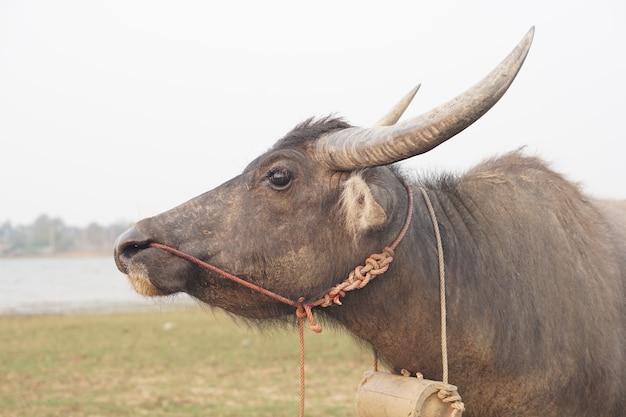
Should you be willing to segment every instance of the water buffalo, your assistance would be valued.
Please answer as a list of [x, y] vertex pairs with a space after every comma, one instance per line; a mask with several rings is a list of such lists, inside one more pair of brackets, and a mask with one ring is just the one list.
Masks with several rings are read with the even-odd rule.
[[[274, 319], [293, 316], [294, 308], [236, 283], [150, 244], [168, 245], [291, 300], [314, 300], [341, 281], [370, 254], [379, 252], [396, 238], [410, 210], [413, 218], [387, 272], [357, 291], [346, 294], [339, 305], [313, 309], [317, 316], [338, 323], [375, 349], [394, 372], [404, 369], [437, 381], [442, 378], [440, 337], [438, 262], [433, 223], [418, 188], [423, 188], [431, 199], [441, 233], [447, 278], [449, 368], [452, 382], [460, 387], [468, 416], [624, 416], [626, 371], [626, 210], [614, 202], [593, 200], [539, 159], [516, 151], [485, 161], [462, 175], [447, 174], [416, 178], [401, 172], [394, 163], [430, 150], [469, 126], [499, 100], [515, 77], [528, 52], [533, 34], [532, 29], [504, 61], [480, 82], [456, 98], [419, 117], [396, 123], [397, 114], [370, 128], [357, 128], [338, 118], [310, 119], [299, 125], [246, 167], [243, 173], [220, 186], [162, 214], [138, 222], [117, 239], [114, 255], [118, 268], [128, 276], [137, 291], [150, 297], [185, 292], [208, 304], [251, 319]], [[414, 202], [410, 208], [404, 180], [415, 193]]]

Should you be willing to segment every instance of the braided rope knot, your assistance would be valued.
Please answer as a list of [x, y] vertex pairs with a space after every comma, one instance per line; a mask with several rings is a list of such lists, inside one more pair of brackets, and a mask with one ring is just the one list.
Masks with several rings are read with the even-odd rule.
[[364, 288], [371, 280], [387, 271], [391, 262], [393, 261], [394, 250], [386, 246], [381, 253], [370, 255], [365, 261], [365, 265], [360, 265], [350, 272], [347, 278], [339, 284], [332, 288], [318, 300], [311, 304], [323, 307], [327, 307], [334, 304], [338, 305], [342, 305], [341, 298], [345, 296], [348, 291]]
[[[297, 308], [295, 313], [299, 320], [299, 321], [303, 321], [306, 317], [309, 321], [309, 325], [310, 329], [316, 333], [322, 333], [322, 327], [316, 322], [314, 317], [312, 311], [311, 305], [305, 304], [300, 304]], [[298, 301], [301, 303], [305, 300], [301, 297]]]
[[450, 417], [459, 417], [465, 411], [465, 407], [463, 402], [461, 396], [457, 394], [453, 394], [452, 388], [441, 388], [438, 393], [438, 397], [442, 402], [449, 403], [453, 411]]

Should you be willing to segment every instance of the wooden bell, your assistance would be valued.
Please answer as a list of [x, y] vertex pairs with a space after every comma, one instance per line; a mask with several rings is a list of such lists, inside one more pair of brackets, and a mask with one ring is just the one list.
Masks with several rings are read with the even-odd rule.
[[358, 417], [460, 417], [463, 410], [463, 404], [455, 386], [441, 382], [423, 379], [419, 374], [415, 377], [396, 375], [384, 372], [367, 371], [357, 390], [356, 408]]

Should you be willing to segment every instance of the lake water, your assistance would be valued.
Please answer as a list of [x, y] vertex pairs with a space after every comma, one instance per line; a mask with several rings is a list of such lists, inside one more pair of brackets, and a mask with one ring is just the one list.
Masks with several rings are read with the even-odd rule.
[[92, 258], [22, 258], [10, 259], [0, 258], [0, 314], [21, 314], [66, 313], [102, 311], [128, 311], [148, 309], [165, 309], [193, 303], [189, 296], [183, 295], [171, 297], [147, 298], [135, 293], [124, 275], [117, 270], [112, 257], [96, 257]]

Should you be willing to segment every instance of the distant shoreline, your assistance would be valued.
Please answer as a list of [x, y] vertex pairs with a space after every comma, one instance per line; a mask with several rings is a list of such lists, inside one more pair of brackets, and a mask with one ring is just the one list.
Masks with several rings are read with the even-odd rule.
[[112, 256], [98, 251], [82, 251], [80, 252], [67, 252], [49, 256], [9, 258], [0, 258], [0, 316], [11, 315], [71, 314], [118, 312], [120, 311], [165, 310], [183, 305], [198, 304], [183, 293], [166, 297], [148, 298], [135, 292], [125, 276], [117, 268]]
[[101, 251], [75, 251], [52, 253], [40, 254], [34, 253], [22, 254], [0, 255], [0, 260], [3, 259], [52, 259], [56, 258], [65, 259], [70, 258], [106, 258], [108, 257], [113, 258], [113, 249], [109, 252]]

